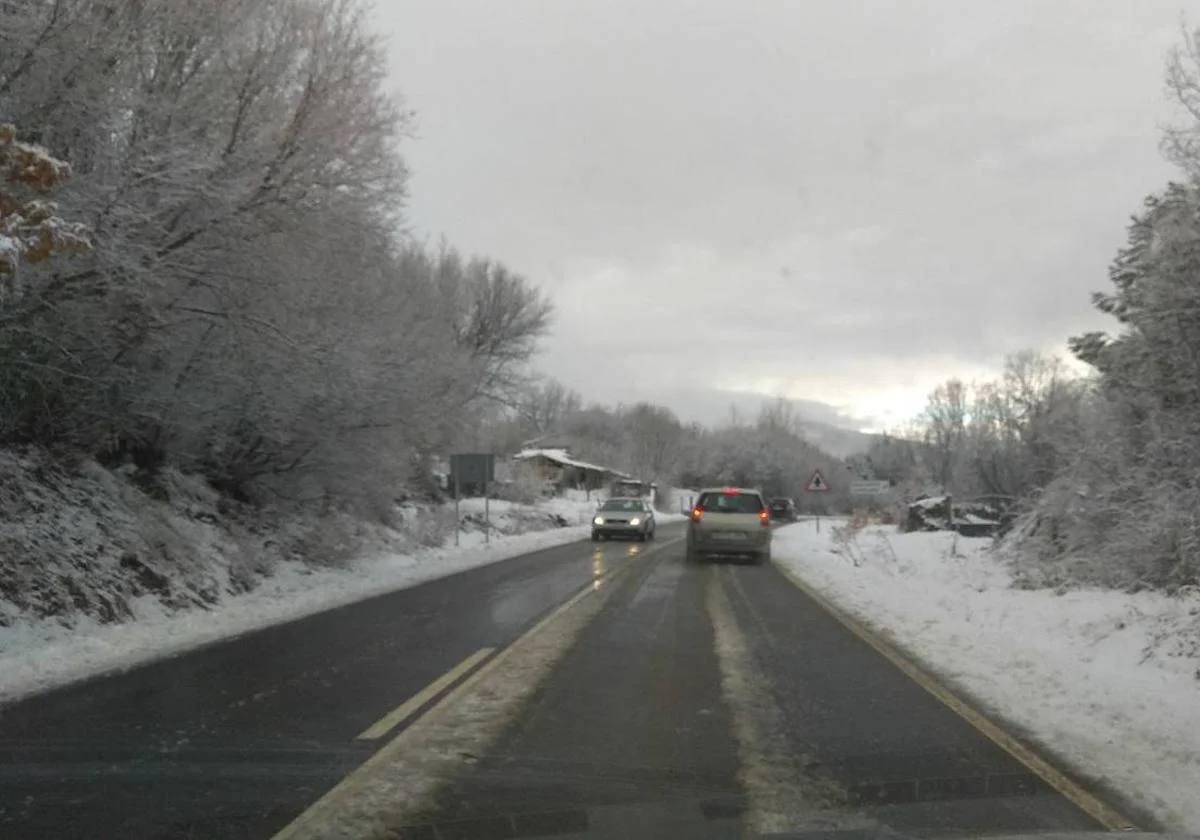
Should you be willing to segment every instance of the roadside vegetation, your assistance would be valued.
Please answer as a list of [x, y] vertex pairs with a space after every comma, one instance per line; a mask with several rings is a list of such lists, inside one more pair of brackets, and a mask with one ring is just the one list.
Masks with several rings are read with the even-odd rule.
[[[387, 60], [358, 0], [209, 0], [170, 4], [54, 0], [0, 5], [0, 444], [6, 468], [0, 479], [0, 593], [16, 613], [123, 619], [128, 597], [154, 593], [167, 605], [204, 604], [251, 587], [280, 560], [342, 564], [373, 526], [413, 529], [397, 504], [429, 487], [429, 456], [447, 446], [478, 405], [513, 389], [550, 318], [551, 304], [537, 288], [495, 260], [465, 257], [447, 243], [428, 247], [403, 232], [408, 173], [398, 149], [415, 118], [384, 89]], [[221, 528], [211, 539], [191, 539], [215, 523]]]
[[332, 500], [375, 513], [386, 513], [394, 488], [413, 480], [423, 451], [445, 444], [467, 405], [503, 390], [547, 326], [551, 306], [538, 290], [495, 260], [463, 258], [451, 246], [427, 247], [402, 235], [407, 172], [397, 148], [414, 118], [384, 90], [385, 55], [356, 0], [204, 0], [180, 4], [58, 0], [0, 6], [0, 136], [9, 157], [0, 205], [5, 228], [25, 229], [53, 211], [71, 223], [47, 223], [5, 250], [0, 330], [0, 444], [67, 447], [108, 464], [129, 461], [150, 472], [168, 465], [200, 475], [225, 493], [243, 500]]
[[438, 505], [437, 461], [456, 448], [482, 446], [505, 455], [548, 429], [576, 436], [583, 453], [657, 481], [753, 481], [789, 446], [804, 467], [816, 459], [788, 418], [769, 415], [719, 431], [683, 427], [668, 409], [651, 405], [585, 408], [578, 397], [534, 375], [529, 364], [553, 317], [551, 300], [534, 284], [495, 260], [416, 240], [405, 231], [408, 173], [401, 149], [417, 118], [385, 88], [387, 59], [360, 0], [209, 0], [170, 4], [55, 0], [0, 5], [0, 454], [6, 467], [0, 481], [0, 625], [28, 616], [124, 621], [130, 599], [150, 594], [169, 606], [203, 606], [253, 587], [281, 561], [342, 566], [383, 527], [422, 544], [439, 541], [411, 513], [411, 503]]
[[[455, 448], [513, 453], [529, 442], [568, 439], [575, 455], [677, 487], [740, 483], [797, 499], [802, 513], [850, 510], [846, 479], [858, 473], [888, 479], [909, 497], [934, 487], [959, 497], [1002, 496], [1025, 512], [1011, 536], [1032, 585], [1085, 581], [1111, 586], [1173, 588], [1200, 583], [1200, 221], [1200, 48], [1190, 36], [1168, 63], [1167, 79], [1183, 118], [1164, 134], [1164, 152], [1180, 167], [1180, 180], [1145, 200], [1111, 269], [1111, 288], [1093, 299], [1117, 329], [1072, 338], [1069, 346], [1090, 374], [1035, 352], [1015, 355], [995, 383], [945, 382], [910, 428], [876, 438], [865, 455], [845, 461], [820, 449], [785, 399], [714, 429], [687, 423], [659, 405], [598, 406], [531, 369], [540, 339], [552, 325], [553, 302], [539, 288], [499, 261], [412, 239], [404, 227], [409, 175], [400, 149], [418, 118], [385, 89], [386, 58], [358, 0], [208, 0], [171, 4], [53, 0], [0, 5], [0, 445], [24, 482], [110, 473], [151, 499], [168, 500], [180, 475], [216, 494], [210, 515], [399, 525], [402, 501], [438, 498], [434, 462]], [[5, 477], [0, 592], [24, 592], [43, 566], [21, 541], [48, 521], [47, 507], [21, 507], [28, 495], [12, 472]], [[278, 555], [323, 558], [352, 555], [357, 526], [312, 526], [313, 541]], [[177, 541], [150, 539], [138, 550], [163, 560]], [[833, 492], [806, 495], [802, 488], [819, 468]]]
[[1112, 333], [1094, 332], [1069, 338], [1069, 348], [1087, 372], [1076, 373], [1059, 359], [1028, 352], [1011, 357], [999, 381], [970, 384], [951, 379], [931, 393], [926, 410], [906, 431], [875, 441], [867, 459], [880, 476], [911, 487], [933, 485], [961, 498], [997, 496], [1016, 502], [1024, 513], [1008, 541], [1028, 585], [1057, 585], [1073, 581], [1119, 587], [1175, 589], [1200, 585], [1200, 34], [1191, 33], [1167, 60], [1166, 83], [1179, 107], [1180, 121], [1163, 132], [1162, 151], [1179, 169], [1180, 179], [1147, 198], [1129, 222], [1127, 243], [1111, 262], [1108, 289], [1093, 295], [1093, 306], [1114, 320]]

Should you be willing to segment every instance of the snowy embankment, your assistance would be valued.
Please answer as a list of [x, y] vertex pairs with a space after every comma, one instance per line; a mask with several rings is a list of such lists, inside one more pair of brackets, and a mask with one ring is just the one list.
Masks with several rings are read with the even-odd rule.
[[463, 500], [459, 514], [463, 527], [455, 546], [454, 504], [400, 506], [387, 526], [336, 513], [287, 515], [235, 505], [193, 478], [165, 471], [150, 481], [86, 461], [70, 467], [33, 450], [0, 453], [0, 703], [103, 672], [125, 668], [204, 644], [529, 552], [586, 538], [597, 500], [576, 493], [527, 505], [491, 500], [489, 542], [485, 542], [482, 499]]
[[460, 547], [430, 548], [407, 553], [376, 552], [354, 559], [347, 568], [316, 568], [299, 563], [282, 563], [252, 591], [228, 597], [208, 608], [172, 609], [150, 594], [132, 599], [133, 617], [120, 624], [103, 624], [91, 617], [82, 617], [71, 627], [48, 621], [19, 621], [8, 627], [0, 627], [0, 702], [111, 670], [118, 670], [209, 643], [532, 551], [583, 539], [590, 531], [584, 524], [506, 536], [494, 536], [490, 544], [484, 546], [482, 530], [463, 533]]
[[1174, 596], [1151, 592], [1128, 593], [1098, 589], [1016, 590], [1006, 562], [991, 549], [991, 539], [966, 539], [947, 532], [902, 534], [892, 527], [870, 526], [853, 535], [825, 520], [819, 534], [809, 521], [776, 532], [775, 558], [840, 607], [891, 638], [930, 669], [1091, 778], [1156, 816], [1169, 829], [1200, 833], [1200, 641], [1200, 592], [1190, 591]]

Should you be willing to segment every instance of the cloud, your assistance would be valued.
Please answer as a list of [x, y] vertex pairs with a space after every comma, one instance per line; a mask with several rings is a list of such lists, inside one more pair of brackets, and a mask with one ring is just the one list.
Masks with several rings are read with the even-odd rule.
[[1177, 36], [1178, 3], [1075, 0], [1058, 3], [870, 2], [575, 2], [391, 0], [376, 13], [392, 44], [394, 81], [419, 116], [419, 137], [406, 148], [414, 173], [410, 217], [414, 229], [503, 260], [547, 288], [557, 303], [556, 329], [539, 364], [590, 397], [618, 400], [673, 390], [777, 389], [834, 407], [845, 421], [900, 417], [940, 378], [985, 376], [1017, 349], [1059, 347], [1070, 333], [1104, 324], [1087, 297], [1106, 284], [1106, 265], [1121, 243], [1126, 216], [1172, 175], [1157, 153], [1157, 128], [1171, 114], [1162, 95], [1162, 56]]

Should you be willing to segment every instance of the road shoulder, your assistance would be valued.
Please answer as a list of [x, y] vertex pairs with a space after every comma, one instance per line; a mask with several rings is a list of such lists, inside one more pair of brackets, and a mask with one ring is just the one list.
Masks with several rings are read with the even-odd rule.
[[[939, 574], [938, 560], [913, 554], [903, 537], [931, 535], [866, 535], [848, 548], [832, 539], [828, 527], [822, 539], [811, 533], [781, 540], [775, 563], [789, 580], [938, 700], [1011, 754], [1047, 783], [1112, 830], [1128, 830], [1135, 825], [1153, 829], [1165, 823], [1175, 831], [1195, 828], [1159, 795], [1129, 783], [1137, 775], [1129, 759], [1140, 761], [1136, 748], [1113, 774], [1112, 743], [1089, 749], [1089, 742], [1109, 726], [1089, 727], [1086, 720], [1101, 711], [1103, 696], [1072, 697], [1072, 688], [1059, 685], [1063, 675], [1054, 675], [1036, 689], [1013, 692], [1029, 675], [1005, 660], [1014, 656], [1023, 659], [1027, 667], [1036, 668], [1040, 640], [1033, 637], [1035, 623], [1023, 632], [1016, 626], [1001, 629], [1018, 615], [992, 614], [976, 609], [971, 600], [1022, 598], [1027, 592], [993, 592], [994, 580], [1003, 576], [1000, 559], [978, 553], [980, 540], [960, 542], [956, 553], [939, 560], [954, 566], [945, 576], [971, 576], [975, 583], [947, 604], [944, 581], [926, 580], [923, 573]], [[1044, 707], [1052, 686], [1057, 686], [1049, 720]], [[1070, 743], [1072, 729], [1089, 734], [1080, 743]], [[805, 522], [793, 530], [813, 529]], [[1060, 726], [1054, 716], [1067, 720]]]

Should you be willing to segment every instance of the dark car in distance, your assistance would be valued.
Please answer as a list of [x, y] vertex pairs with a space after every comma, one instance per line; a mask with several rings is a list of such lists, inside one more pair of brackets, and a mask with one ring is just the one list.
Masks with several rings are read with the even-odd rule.
[[777, 497], [771, 499], [769, 503], [770, 518], [774, 521], [779, 521], [792, 522], [796, 521], [798, 516], [796, 506], [793, 499], [785, 497]]

